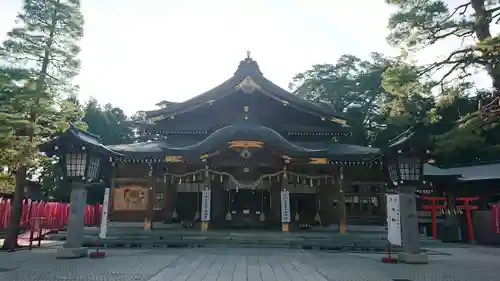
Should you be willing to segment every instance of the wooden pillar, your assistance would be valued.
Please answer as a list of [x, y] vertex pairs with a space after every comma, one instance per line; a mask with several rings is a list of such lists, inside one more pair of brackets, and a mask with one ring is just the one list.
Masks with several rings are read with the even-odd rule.
[[340, 233], [346, 233], [347, 231], [347, 223], [345, 205], [344, 183], [344, 167], [340, 167], [339, 172], [339, 182], [338, 180], [339, 185], [338, 192], [338, 206], [337, 211], [338, 217], [339, 229]]
[[329, 226], [334, 224], [334, 220], [335, 210], [333, 202], [333, 187], [328, 185], [328, 181], [326, 184], [322, 184], [318, 187], [319, 199], [319, 210], [322, 226]]
[[154, 210], [155, 194], [155, 177], [152, 164], [149, 164], [148, 183], [148, 196], [147, 207], [144, 222], [144, 230], [151, 230], [152, 228], [153, 214]]
[[270, 206], [270, 214], [268, 214], [270, 221], [270, 223], [276, 226], [280, 225], [281, 219], [280, 213], [281, 209], [280, 204], [281, 203], [280, 198], [280, 194], [281, 186], [285, 180], [282, 179], [281, 183], [279, 182], [273, 183], [270, 187], [270, 198], [269, 202]]
[[211, 218], [210, 220], [213, 227], [218, 227], [223, 223], [225, 214], [224, 212], [225, 200], [223, 184], [221, 183], [211, 182]]
[[163, 222], [166, 223], [171, 223], [172, 221], [172, 217], [174, 210], [175, 206], [174, 203], [174, 199], [175, 193], [173, 189], [173, 184], [167, 180], [166, 176], [165, 175], [163, 180], [164, 188], [164, 195], [163, 199], [164, 201], [163, 208], [162, 213], [163, 211]]
[[373, 209], [373, 197], [375, 197], [375, 195], [374, 188], [371, 186], [367, 186], [365, 187], [364, 187], [367, 193], [367, 205], [368, 203], [367, 213], [370, 219], [373, 218], [374, 214]]
[[320, 186], [318, 188], [319, 202], [319, 206], [321, 222], [323, 226], [330, 227], [334, 225], [336, 220], [336, 214], [338, 207], [339, 201], [335, 201], [336, 197], [335, 186], [335, 180], [331, 180], [331, 181], [327, 179], [325, 183], [320, 183]]

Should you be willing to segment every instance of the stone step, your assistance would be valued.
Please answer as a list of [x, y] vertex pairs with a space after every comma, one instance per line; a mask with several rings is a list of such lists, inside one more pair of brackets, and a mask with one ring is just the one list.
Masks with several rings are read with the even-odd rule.
[[[106, 239], [98, 239], [99, 228], [94, 227], [85, 229], [84, 240], [85, 246], [100, 246], [113, 248], [117, 247], [138, 248], [195, 247], [265, 247], [336, 250], [342, 251], [383, 252], [387, 250], [387, 235], [381, 231], [340, 233], [333, 231], [301, 231], [284, 233], [270, 230], [249, 230], [245, 231], [231, 230], [210, 230], [202, 233], [199, 229], [155, 229], [148, 231], [138, 228], [113, 227], [109, 229]], [[435, 247], [444, 244], [440, 241], [436, 241], [426, 237], [422, 237], [422, 247]], [[67, 234], [64, 230], [55, 234], [48, 235], [47, 239], [64, 241]], [[392, 251], [399, 251], [400, 247], [392, 247]]]
[[[107, 237], [128, 237], [136, 239], [149, 239], [154, 238], [165, 239], [169, 238], [174, 239], [187, 239], [192, 238], [199, 239], [222, 238], [220, 237], [235, 239], [252, 239], [256, 238], [260, 239], [279, 240], [322, 240], [354, 240], [358, 239], [365, 240], [374, 240], [385, 241], [385, 237], [375, 236], [363, 236], [352, 234], [333, 234], [326, 236], [318, 237], [303, 235], [295, 235], [287, 233], [279, 233], [272, 235], [244, 235], [224, 234], [218, 233], [210, 234], [207, 232], [200, 232], [184, 234], [158, 233], [154, 232], [149, 234], [143, 233], [139, 234], [129, 233], [108, 233]], [[57, 233], [48, 235], [50, 237], [54, 237], [67, 236], [66, 232], [62, 231]], [[85, 236], [92, 237], [97, 237], [97, 235], [93, 235], [85, 234]]]
[[[366, 242], [350, 243], [333, 242], [327, 243], [320, 241], [300, 241], [287, 243], [282, 241], [254, 240], [229, 240], [219, 239], [197, 240], [147, 240], [141, 241], [125, 239], [109, 239], [101, 240], [93, 238], [95, 239], [85, 239], [84, 246], [98, 246], [112, 248], [126, 247], [127, 248], [155, 248], [178, 247], [203, 247], [216, 245], [220, 246], [227, 245], [225, 246], [264, 247], [295, 248], [310, 249], [342, 250], [343, 251], [357, 250], [362, 251], [385, 251], [387, 247], [387, 244]], [[399, 247], [393, 247], [393, 251], [398, 251]]]
[[[268, 241], [274, 243], [364, 243], [379, 244], [386, 245], [386, 239], [368, 239], [360, 237], [351, 237], [343, 235], [339, 235], [332, 237], [317, 238], [299, 237], [288, 237], [284, 236], [280, 237], [246, 236], [245, 237], [239, 236], [209, 236], [198, 234], [200, 235], [168, 236], [162, 236], [152, 235], [148, 236], [122, 235], [109, 235], [106, 239], [142, 241], [154, 240], [171, 241], [207, 241], [211, 240], [230, 241]], [[54, 234], [47, 236], [48, 240], [66, 240], [66, 233], [60, 233], [58, 234]], [[96, 235], [84, 235], [84, 239], [98, 239]]]

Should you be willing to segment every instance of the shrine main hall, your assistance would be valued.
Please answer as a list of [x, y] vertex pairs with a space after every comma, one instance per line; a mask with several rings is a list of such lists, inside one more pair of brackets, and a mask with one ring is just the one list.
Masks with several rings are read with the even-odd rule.
[[108, 146], [112, 150], [124, 155], [114, 172], [109, 203], [109, 222], [135, 222], [147, 229], [163, 224], [180, 224], [185, 227], [207, 229], [234, 228], [260, 228], [288, 230], [305, 228], [338, 226], [340, 232], [345, 232], [348, 225], [385, 225], [385, 176], [382, 165], [380, 149], [347, 144], [350, 134], [349, 122], [343, 115], [322, 104], [312, 103], [276, 85], [263, 75], [256, 61], [249, 56], [240, 62], [234, 74], [221, 84], [185, 102], [168, 104], [165, 108], [146, 112], [147, 123], [142, 126], [140, 134], [148, 137], [142, 142]]

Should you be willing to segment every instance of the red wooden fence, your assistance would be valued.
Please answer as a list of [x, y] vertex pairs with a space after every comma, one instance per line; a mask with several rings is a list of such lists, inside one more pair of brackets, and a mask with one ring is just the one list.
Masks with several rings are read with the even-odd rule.
[[[68, 222], [69, 212], [69, 203], [54, 202], [32, 201], [28, 199], [23, 202], [21, 221], [21, 227], [25, 228], [29, 228], [29, 221], [32, 221], [37, 218], [44, 218], [44, 223], [43, 228], [54, 229], [64, 229]], [[99, 225], [102, 208], [102, 204], [90, 205], [87, 204], [85, 210], [85, 225], [91, 226], [92, 225]], [[0, 198], [0, 229], [7, 228], [10, 219], [11, 203], [11, 199]]]

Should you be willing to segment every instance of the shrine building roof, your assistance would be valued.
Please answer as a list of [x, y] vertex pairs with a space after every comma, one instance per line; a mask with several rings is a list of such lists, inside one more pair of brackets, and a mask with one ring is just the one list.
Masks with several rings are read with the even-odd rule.
[[468, 181], [497, 180], [500, 179], [500, 163], [487, 163], [472, 165], [458, 167], [442, 168], [426, 163], [424, 166], [424, 176], [430, 179], [449, 178], [453, 178], [459, 181], [465, 182]]
[[151, 111], [146, 111], [146, 116], [157, 121], [168, 117], [177, 114], [190, 111], [202, 106], [210, 104], [231, 94], [237, 91], [249, 92], [257, 91], [290, 106], [321, 117], [322, 118], [327, 118], [335, 123], [346, 124], [346, 120], [343, 114], [336, 112], [328, 106], [316, 104], [306, 100], [280, 87], [269, 80], [263, 75], [257, 62], [248, 55], [245, 59], [241, 61], [235, 73], [227, 80], [221, 84], [195, 97], [180, 103], [172, 103], [169, 107]]
[[57, 151], [64, 147], [69, 146], [82, 145], [93, 150], [98, 153], [104, 156], [117, 157], [123, 156], [119, 153], [110, 149], [102, 144], [100, 137], [89, 132], [82, 130], [70, 122], [68, 128], [63, 132], [56, 134], [54, 138], [46, 142], [39, 145], [40, 150], [44, 152], [49, 156], [55, 155]]
[[307, 147], [303, 145], [289, 141], [273, 129], [264, 126], [256, 125], [244, 125], [240, 124], [223, 127], [197, 143], [185, 146], [174, 146], [168, 143], [168, 139], [164, 141], [154, 141], [129, 144], [107, 146], [109, 149], [123, 154], [127, 157], [141, 157], [161, 159], [167, 156], [181, 156], [185, 158], [198, 159], [203, 155], [209, 154], [218, 150], [230, 147], [233, 142], [254, 142], [258, 144], [259, 148], [269, 147], [283, 155], [294, 158], [299, 158], [324, 157], [330, 159], [350, 161], [349, 160], [363, 161], [378, 158], [382, 155], [380, 149], [346, 144], [326, 144]]

